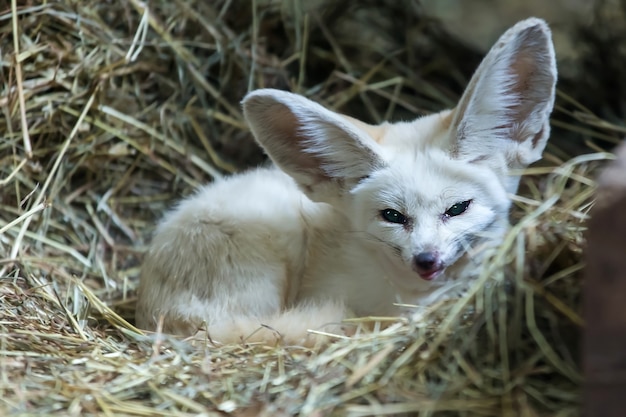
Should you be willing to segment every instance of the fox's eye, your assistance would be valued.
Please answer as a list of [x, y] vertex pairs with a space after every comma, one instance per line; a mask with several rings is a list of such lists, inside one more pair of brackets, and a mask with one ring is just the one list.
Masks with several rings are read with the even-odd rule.
[[386, 221], [392, 223], [403, 224], [407, 223], [407, 217], [401, 213], [393, 209], [385, 209], [380, 212], [381, 217]]
[[465, 200], [467, 201], [460, 202], [453, 205], [445, 212], [445, 216], [448, 217], [452, 217], [457, 216], [465, 212], [470, 204], [472, 200]]

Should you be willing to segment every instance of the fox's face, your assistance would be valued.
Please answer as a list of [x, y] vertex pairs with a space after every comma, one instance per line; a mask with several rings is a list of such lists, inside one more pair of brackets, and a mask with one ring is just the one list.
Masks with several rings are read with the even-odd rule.
[[486, 240], [499, 241], [506, 224], [510, 201], [507, 194], [517, 192], [519, 170], [540, 158], [549, 136], [549, 116], [553, 108], [556, 78], [555, 58], [548, 27], [539, 19], [529, 19], [516, 25], [504, 34], [481, 63], [456, 108], [410, 122], [372, 126], [335, 113], [301, 96], [270, 89], [253, 91], [244, 100], [244, 112], [255, 136], [278, 167], [290, 175], [310, 199], [332, 205], [349, 222], [352, 233], [377, 256], [391, 280], [402, 288], [420, 290], [441, 281], [440, 277], [479, 242]]
[[404, 291], [422, 290], [432, 285], [442, 284], [446, 269], [483, 242], [498, 242], [507, 224], [508, 211], [510, 204], [502, 178], [490, 167], [453, 159], [441, 150], [433, 149], [429, 151], [404, 152], [393, 155], [386, 168], [377, 171], [357, 184], [350, 192], [349, 211], [352, 230], [363, 239], [388, 272], [387, 278]]

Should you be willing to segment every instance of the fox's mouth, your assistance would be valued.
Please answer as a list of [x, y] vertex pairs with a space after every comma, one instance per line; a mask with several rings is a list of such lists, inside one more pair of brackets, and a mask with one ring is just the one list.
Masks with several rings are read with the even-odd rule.
[[432, 251], [428, 252], [422, 252], [413, 256], [413, 269], [424, 281], [432, 281], [444, 271], [446, 265], [443, 261], [438, 251]]
[[441, 268], [433, 270], [428, 271], [418, 272], [419, 276], [423, 279], [427, 281], [430, 281], [434, 279], [442, 273], [444, 269], [443, 265]]

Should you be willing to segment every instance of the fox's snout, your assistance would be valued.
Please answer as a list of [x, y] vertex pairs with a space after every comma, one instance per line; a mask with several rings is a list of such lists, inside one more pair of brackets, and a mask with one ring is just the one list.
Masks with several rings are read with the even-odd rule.
[[413, 268], [420, 276], [422, 278], [429, 281], [433, 279], [444, 269], [444, 265], [441, 260], [439, 252], [435, 251], [426, 251], [414, 255], [413, 260]]

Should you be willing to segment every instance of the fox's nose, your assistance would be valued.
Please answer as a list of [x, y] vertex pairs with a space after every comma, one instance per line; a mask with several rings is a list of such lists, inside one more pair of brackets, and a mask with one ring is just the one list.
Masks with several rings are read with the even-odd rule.
[[424, 279], [431, 279], [435, 276], [438, 271], [442, 269], [442, 265], [441, 261], [439, 257], [439, 253], [435, 251], [431, 251], [429, 252], [423, 252], [415, 255], [413, 260], [415, 269]]
[[439, 257], [436, 252], [423, 252], [414, 256], [414, 262], [418, 269], [426, 271], [430, 270], [434, 268], [438, 262]]

